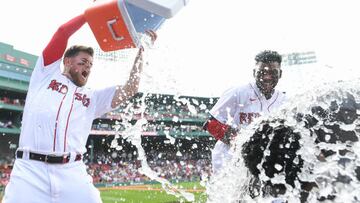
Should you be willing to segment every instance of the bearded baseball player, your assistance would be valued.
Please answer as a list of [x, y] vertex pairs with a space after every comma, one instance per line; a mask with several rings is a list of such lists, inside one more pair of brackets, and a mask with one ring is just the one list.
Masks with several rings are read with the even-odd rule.
[[[5, 190], [3, 203], [20, 203], [24, 202], [49, 203], [66, 203], [77, 202], [96, 203], [101, 202], [99, 191], [93, 186], [91, 177], [87, 174], [85, 165], [82, 160], [83, 155], [86, 151], [86, 142], [94, 119], [116, 108], [137, 93], [142, 69], [142, 57], [143, 47], [139, 50], [128, 80], [123, 86], [114, 86], [99, 90], [91, 90], [85, 87], [93, 64], [93, 49], [90, 47], [74, 45], [65, 51], [69, 38], [86, 23], [84, 16], [80, 15], [60, 26], [38, 59], [37, 63], [31, 77], [24, 110], [19, 145], [16, 154], [16, 158], [9, 182]], [[153, 41], [156, 39], [156, 34], [152, 31], [149, 32]], [[64, 68], [62, 72], [60, 67], [62, 61]]]
[[256, 55], [255, 59], [256, 63], [256, 66], [253, 71], [253, 74], [255, 81], [245, 85], [232, 88], [224, 92], [210, 112], [210, 117], [204, 125], [204, 129], [208, 131], [217, 141], [212, 152], [212, 161], [213, 173], [217, 174], [226, 162], [232, 158], [232, 155], [230, 149], [230, 142], [241, 128], [246, 127], [255, 118], [261, 115], [269, 113], [281, 105], [285, 99], [285, 94], [275, 89], [276, 86], [282, 74], [281, 66], [282, 58], [276, 51], [265, 50]]

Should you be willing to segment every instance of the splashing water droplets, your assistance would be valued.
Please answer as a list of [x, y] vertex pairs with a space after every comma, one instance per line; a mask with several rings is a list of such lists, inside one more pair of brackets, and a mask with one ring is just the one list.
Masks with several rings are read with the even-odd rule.
[[177, 151], [176, 156], [180, 156], [178, 157], [182, 156], [182, 153], [180, 151]]
[[[296, 95], [279, 111], [262, 117], [253, 122], [249, 127], [242, 130], [235, 140], [233, 157], [220, 173], [210, 177], [207, 187], [208, 202], [301, 202], [299, 198], [304, 191], [304, 187], [308, 188], [308, 194], [306, 202], [319, 202], [319, 199], [323, 199], [327, 202], [358, 202], [360, 198], [360, 150], [359, 111], [359, 102], [353, 105], [347, 94], [349, 93], [355, 97], [355, 101], [360, 101], [360, 81], [356, 79], [352, 81], [330, 83], [308, 90], [304, 94]], [[255, 132], [268, 129], [273, 129], [266, 133], [260, 134], [257, 138], [261, 140], [262, 145], [257, 149], [260, 157], [259, 162], [250, 161], [259, 172], [257, 180], [253, 175], [250, 169], [246, 164], [243, 156], [245, 144], [255, 136]], [[256, 197], [251, 197], [249, 193], [250, 188], [255, 191]], [[280, 129], [289, 130], [284, 133], [275, 133]], [[276, 188], [275, 184], [283, 185], [283, 188]], [[270, 193], [279, 193], [277, 198]], [[264, 123], [270, 124], [265, 129]], [[220, 190], [226, 192], [226, 194], [219, 193]], [[341, 107], [347, 108], [342, 112]], [[256, 145], [251, 145], [253, 150]], [[355, 119], [350, 115], [356, 115]], [[291, 177], [295, 180], [290, 181]], [[277, 122], [283, 120], [285, 122]]]
[[[122, 133], [122, 137], [128, 141], [137, 148], [138, 157], [137, 159], [141, 162], [141, 166], [138, 170], [138, 172], [145, 175], [151, 179], [161, 183], [162, 187], [166, 192], [167, 194], [171, 194], [179, 198], [182, 203], [184, 197], [187, 201], [194, 201], [194, 195], [183, 190], [175, 187], [167, 180], [164, 178], [160, 177], [161, 173], [160, 174], [152, 170], [148, 165], [146, 155], [141, 143], [142, 143], [141, 139], [143, 127], [148, 124], [147, 120], [145, 118], [144, 113], [146, 108], [145, 101], [146, 94], [145, 93], [141, 99], [141, 106], [134, 112], [141, 115], [133, 126], [130, 122], [132, 118], [131, 112], [128, 116], [124, 116], [122, 123], [125, 127], [125, 129]], [[163, 131], [171, 144], [175, 144], [175, 139], [170, 136], [168, 131]], [[119, 147], [117, 144], [117, 139], [112, 140], [112, 146]], [[130, 109], [131, 103], [125, 108], [125, 112], [130, 112], [131, 108]], [[121, 126], [117, 122], [115, 126]], [[119, 130], [121, 127], [116, 127], [115, 129]], [[178, 153], [182, 156], [182, 155], [179, 151], [176, 155], [179, 156]], [[116, 134], [118, 135], [118, 130]], [[161, 156], [161, 154], [158, 155]]]

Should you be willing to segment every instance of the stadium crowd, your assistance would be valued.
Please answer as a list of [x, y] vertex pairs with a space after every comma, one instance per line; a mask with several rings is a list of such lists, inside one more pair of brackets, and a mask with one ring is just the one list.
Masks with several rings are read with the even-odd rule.
[[[88, 172], [93, 178], [94, 183], [137, 183], [151, 180], [148, 177], [138, 172], [138, 168], [141, 167], [141, 161], [137, 160], [136, 157], [129, 153], [122, 154], [121, 157], [116, 157], [110, 154], [104, 154], [98, 153], [91, 163], [88, 157], [90, 156], [85, 156], [84, 161], [87, 165]], [[147, 162], [151, 169], [157, 173], [159, 177], [165, 178], [169, 180], [187, 181], [196, 180], [201, 180], [201, 178], [210, 176], [211, 168], [209, 159], [193, 159], [190, 155], [184, 154], [180, 155], [165, 155], [160, 153], [158, 154], [153, 154], [149, 156]], [[9, 180], [13, 162], [15, 158], [9, 155], [0, 157], [0, 188], [4, 188]]]
[[7, 185], [7, 184], [9, 180], [12, 167], [14, 160], [11, 156], [5, 156], [0, 154], [0, 189]]
[[23, 99], [12, 99], [8, 97], [2, 96], [4, 97], [0, 97], [0, 103], [11, 104], [9, 105], [24, 106], [25, 104], [25, 100]]
[[[93, 178], [94, 183], [115, 183], [138, 182], [150, 181], [150, 179], [146, 176], [138, 172], [138, 170], [141, 166], [141, 161], [136, 159], [132, 154], [124, 154], [122, 155], [123, 159], [119, 159], [113, 156], [98, 155], [95, 160], [91, 163], [87, 159], [88, 172]], [[175, 158], [171, 158], [168, 156], [164, 156], [160, 153], [158, 154], [147, 157], [147, 162], [150, 168], [157, 173], [159, 177], [171, 180], [187, 181], [200, 180], [204, 177], [209, 177], [211, 170], [211, 168], [209, 159], [189, 159], [191, 156], [184, 154]]]

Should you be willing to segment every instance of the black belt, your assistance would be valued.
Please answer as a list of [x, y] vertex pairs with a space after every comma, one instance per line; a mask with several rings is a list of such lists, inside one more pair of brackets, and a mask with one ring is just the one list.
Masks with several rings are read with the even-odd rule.
[[[55, 155], [48, 155], [31, 152], [29, 152], [29, 159], [34, 160], [40, 161], [53, 164], [64, 164], [69, 162], [70, 160], [70, 154], [61, 156]], [[23, 158], [24, 151], [18, 150], [16, 153], [16, 158]], [[82, 160], [82, 156], [81, 154], [77, 154], [75, 158], [75, 161], [79, 161]]]

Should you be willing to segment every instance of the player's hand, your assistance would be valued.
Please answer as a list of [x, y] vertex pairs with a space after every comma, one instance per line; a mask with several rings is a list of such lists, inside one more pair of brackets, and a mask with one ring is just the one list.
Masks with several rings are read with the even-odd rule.
[[155, 40], [156, 42], [157, 36], [157, 35], [155, 31], [151, 30], [148, 30], [144, 32], [149, 36], [150, 36], [151, 40], [151, 41], [154, 45]]
[[[143, 39], [142, 42], [144, 44], [144, 45], [139, 46], [141, 47], [139, 48], [143, 50], [141, 51], [144, 51], [144, 46], [145, 45], [145, 47], [149, 48], [153, 47], [154, 44], [157, 38], [157, 34], [152, 30], [147, 30], [146, 32], [145, 30], [145, 35], [148, 36]], [[150, 37], [151, 38], [147, 38], [149, 37]]]
[[230, 145], [232, 140], [234, 140], [237, 134], [238, 133], [236, 129], [229, 127], [227, 131], [225, 132], [224, 137], [220, 140], [223, 142], [228, 145]]
[[[150, 37], [151, 41], [150, 46], [152, 46], [153, 45], [157, 38], [157, 33], [156, 35], [155, 31], [151, 30], [147, 30], [145, 31], [146, 35], [148, 35]], [[139, 48], [138, 55], [137, 53], [137, 58], [141, 58], [142, 54], [144, 51], [145, 50], [143, 45], [142, 44]], [[145, 42], [148, 47], [149, 47], [149, 44]]]

